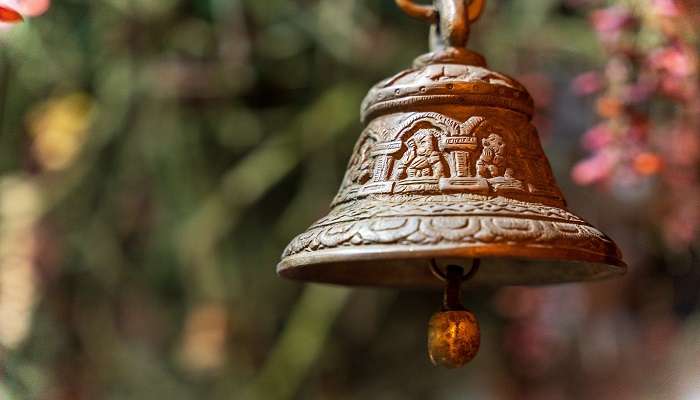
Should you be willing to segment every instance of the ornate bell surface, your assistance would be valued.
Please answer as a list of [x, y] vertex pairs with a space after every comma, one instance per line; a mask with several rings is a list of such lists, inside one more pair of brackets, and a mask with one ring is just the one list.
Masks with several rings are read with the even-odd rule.
[[[299, 280], [355, 285], [410, 287], [438, 286], [443, 283], [431, 272], [431, 263], [441, 268], [451, 265], [469, 265], [472, 259], [481, 259], [480, 272], [469, 281], [478, 284], [537, 284], [596, 279], [623, 273], [626, 268], [617, 245], [602, 232], [568, 210], [541, 146], [536, 128], [532, 125], [533, 101], [525, 87], [509, 76], [490, 70], [482, 56], [464, 48], [470, 25], [481, 12], [484, 0], [436, 0], [434, 6], [417, 5], [407, 0], [396, 1], [408, 14], [433, 22], [433, 51], [416, 59], [413, 66], [375, 85], [362, 103], [361, 116], [364, 128], [356, 144], [339, 191], [332, 203], [330, 213], [291, 241], [284, 253], [277, 272], [282, 276]], [[533, 261], [528, 263], [498, 260], [503, 258]]]

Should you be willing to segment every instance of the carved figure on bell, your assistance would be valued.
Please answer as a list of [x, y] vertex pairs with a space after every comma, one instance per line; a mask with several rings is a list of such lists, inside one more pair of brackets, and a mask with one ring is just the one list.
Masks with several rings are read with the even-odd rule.
[[435, 139], [436, 130], [428, 129], [421, 129], [410, 139], [406, 143], [408, 148], [401, 159], [398, 160], [394, 176], [395, 179], [411, 178], [439, 178], [445, 176], [445, 172], [442, 154], [438, 151]]
[[374, 166], [374, 159], [369, 155], [372, 147], [373, 141], [367, 140], [363, 144], [358, 153], [355, 154], [351, 160], [349, 167], [350, 178], [352, 182], [363, 184], [370, 180]]
[[512, 178], [512, 169], [506, 167], [505, 149], [506, 145], [503, 139], [499, 134], [492, 133], [486, 138], [482, 139], [482, 145], [483, 147], [481, 155], [477, 161], [476, 165], [477, 169], [477, 176], [485, 178], [496, 177], [503, 176], [507, 178]]

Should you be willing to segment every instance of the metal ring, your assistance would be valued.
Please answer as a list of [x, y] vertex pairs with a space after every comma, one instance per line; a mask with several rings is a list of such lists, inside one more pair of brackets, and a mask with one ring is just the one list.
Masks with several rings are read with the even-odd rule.
[[394, 0], [398, 7], [408, 15], [414, 18], [423, 20], [427, 22], [432, 23], [436, 21], [437, 15], [437, 11], [433, 5], [416, 4], [413, 0]]
[[[466, 281], [472, 278], [478, 272], [480, 265], [480, 258], [474, 258], [470, 270], [461, 277], [462, 282]], [[439, 269], [436, 262], [434, 258], [431, 258], [429, 262], [430, 264], [430, 269], [433, 274], [439, 279], [446, 282], [447, 281], [447, 277], [445, 273]]]

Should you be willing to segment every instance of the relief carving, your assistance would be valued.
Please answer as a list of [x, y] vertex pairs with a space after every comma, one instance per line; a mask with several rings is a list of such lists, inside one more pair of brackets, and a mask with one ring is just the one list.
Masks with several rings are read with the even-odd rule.
[[421, 129], [414, 134], [406, 143], [408, 148], [401, 159], [398, 160], [393, 175], [393, 180], [402, 180], [408, 178], [421, 178], [425, 177], [438, 178], [445, 176], [442, 153], [438, 151], [435, 138], [439, 135], [439, 131], [432, 129]]
[[374, 159], [370, 153], [376, 140], [370, 137], [362, 142], [357, 152], [354, 153], [347, 168], [348, 178], [350, 182], [362, 185], [366, 183], [371, 179], [374, 168]]
[[[486, 116], [472, 116], [462, 122], [436, 112], [412, 113], [393, 129], [370, 126], [363, 134], [349, 163], [346, 177], [334, 204], [376, 194], [389, 194], [412, 193], [437, 194], [442, 193], [507, 194], [517, 199], [519, 193], [538, 196], [546, 202], [561, 201], [561, 195], [558, 191], [540, 148], [531, 149], [522, 145], [534, 138], [522, 138], [536, 132], [527, 122], [522, 128], [509, 122]], [[532, 184], [545, 180], [545, 184]]]
[[498, 197], [494, 200], [487, 197], [451, 200], [414, 195], [401, 202], [373, 199], [366, 199], [345, 207], [341, 206], [335, 209], [325, 218], [312, 225], [308, 231], [294, 239], [284, 252], [285, 257], [307, 252], [340, 247], [391, 244], [427, 246], [437, 243], [445, 244], [452, 243], [464, 245], [508, 243], [517, 243], [523, 246], [539, 246], [580, 247], [592, 253], [613, 254], [619, 251], [608, 237], [575, 215], [560, 208], [502, 199]]
[[492, 133], [486, 138], [482, 139], [482, 152], [476, 164], [477, 170], [477, 176], [485, 178], [495, 178], [501, 176], [511, 178], [513, 173], [511, 169], [506, 167], [505, 149], [506, 145], [502, 137], [498, 134]]

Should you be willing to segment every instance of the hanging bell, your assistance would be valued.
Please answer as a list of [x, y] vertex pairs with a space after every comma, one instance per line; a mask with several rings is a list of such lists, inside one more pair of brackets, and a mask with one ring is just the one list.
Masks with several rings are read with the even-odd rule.
[[[460, 312], [456, 300], [465, 270], [470, 284], [504, 285], [541, 284], [599, 279], [624, 273], [626, 268], [617, 245], [599, 230], [566, 209], [566, 203], [556, 183], [532, 121], [533, 100], [524, 86], [509, 76], [488, 69], [484, 57], [465, 48], [470, 26], [483, 11], [484, 0], [435, 0], [434, 5], [418, 5], [409, 0], [395, 1], [408, 14], [432, 23], [431, 52], [415, 59], [413, 66], [377, 84], [368, 93], [360, 108], [364, 128], [357, 142], [338, 193], [332, 203], [330, 213], [290, 242], [276, 270], [281, 276], [298, 280], [353, 285], [401, 287], [429, 287], [443, 285], [452, 291], [441, 312]], [[449, 358], [439, 347], [454, 349], [455, 338], [435, 337], [431, 321], [432, 350]], [[437, 322], [445, 332], [459, 332], [446, 314]], [[462, 355], [474, 353], [474, 337], [465, 341]], [[437, 362], [449, 366], [460, 366], [468, 357], [453, 362]], [[473, 260], [482, 260], [478, 273], [474, 274]], [[468, 324], [469, 315], [459, 314]]]

